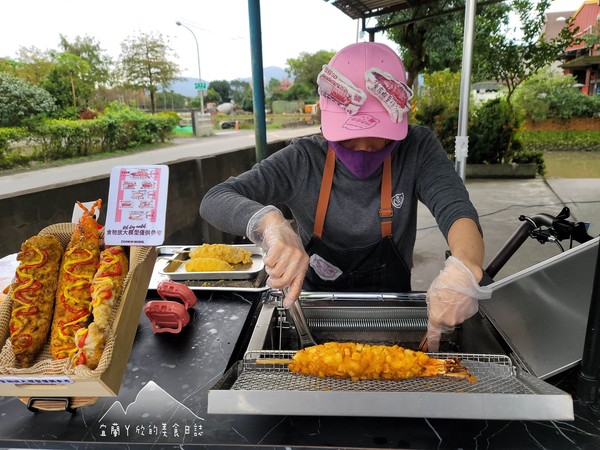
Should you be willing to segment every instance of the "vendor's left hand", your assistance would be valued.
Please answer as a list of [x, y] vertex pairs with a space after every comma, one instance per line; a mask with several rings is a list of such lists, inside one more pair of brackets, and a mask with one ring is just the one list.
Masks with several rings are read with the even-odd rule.
[[441, 335], [453, 331], [455, 327], [474, 315], [478, 310], [478, 301], [491, 298], [492, 289], [479, 286], [476, 278], [463, 262], [451, 255], [445, 262], [445, 267], [433, 281], [427, 292], [428, 324], [427, 336], [428, 350], [432, 352], [438, 351]]

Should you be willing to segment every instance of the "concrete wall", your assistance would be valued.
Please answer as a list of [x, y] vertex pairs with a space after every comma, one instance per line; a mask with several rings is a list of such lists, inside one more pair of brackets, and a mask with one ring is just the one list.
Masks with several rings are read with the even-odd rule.
[[[193, 159], [170, 164], [165, 244], [199, 244], [204, 242], [241, 243], [243, 238], [223, 233], [208, 224], [199, 217], [198, 208], [201, 200], [208, 189], [231, 176], [235, 176], [252, 167], [256, 160], [254, 146], [228, 153], [204, 158]], [[109, 188], [109, 174], [105, 177], [71, 185], [4, 199], [0, 199], [0, 211], [4, 211], [0, 218], [0, 256], [18, 252], [23, 241], [36, 234], [45, 227], [53, 224], [71, 221], [75, 201], [91, 201], [100, 198], [107, 201]], [[287, 145], [288, 140], [269, 143], [267, 153], [271, 154]], [[100, 220], [101, 224], [106, 215], [106, 206], [103, 206]]]

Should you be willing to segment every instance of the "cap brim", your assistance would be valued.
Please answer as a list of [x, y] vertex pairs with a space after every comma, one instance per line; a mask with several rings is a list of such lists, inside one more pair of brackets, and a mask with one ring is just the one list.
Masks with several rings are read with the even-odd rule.
[[391, 124], [389, 115], [386, 111], [380, 112], [358, 113], [354, 115], [350, 115], [342, 111], [338, 112], [328, 111], [321, 110], [321, 127], [324, 138], [330, 141], [342, 141], [359, 138], [374, 137], [399, 141], [405, 139], [408, 131], [408, 118], [405, 114], [402, 122]]

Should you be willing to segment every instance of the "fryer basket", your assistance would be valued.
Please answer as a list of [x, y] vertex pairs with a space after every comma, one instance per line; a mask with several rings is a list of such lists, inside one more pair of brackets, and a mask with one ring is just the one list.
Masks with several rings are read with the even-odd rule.
[[461, 418], [474, 419], [535, 420], [573, 420], [573, 404], [570, 395], [516, 368], [508, 356], [502, 355], [433, 353], [428, 355], [437, 358], [458, 358], [479, 381], [472, 383], [465, 379], [443, 376], [416, 378], [398, 381], [386, 380], [353, 380], [300, 375], [290, 372], [286, 363], [265, 364], [266, 359], [290, 359], [295, 351], [247, 351], [242, 360], [232, 367], [218, 384], [209, 391], [208, 413], [248, 414], [323, 415], [344, 416]]
[[[323, 378], [312, 376], [303, 376], [290, 372], [286, 364], [264, 364], [269, 358], [282, 359], [291, 359], [295, 352], [285, 351], [250, 351], [244, 356], [242, 372], [232, 387], [233, 390], [292, 390], [305, 391], [318, 390], [389, 392], [458, 392], [521, 394], [533, 394], [532, 390], [516, 379], [515, 372], [509, 357], [502, 355], [455, 354], [430, 353], [430, 357], [443, 359], [450, 358], [460, 358], [462, 364], [468, 368], [470, 373], [477, 377], [478, 381], [473, 383], [461, 378], [440, 376], [432, 377], [417, 377], [405, 380], [360, 380], [340, 379], [331, 377]], [[261, 360], [261, 364], [257, 364], [256, 360]]]

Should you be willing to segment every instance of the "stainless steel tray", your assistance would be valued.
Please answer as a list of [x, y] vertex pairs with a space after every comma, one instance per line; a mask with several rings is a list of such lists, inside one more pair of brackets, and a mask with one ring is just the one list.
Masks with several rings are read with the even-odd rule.
[[242, 269], [230, 271], [196, 272], [188, 272], [185, 267], [184, 263], [188, 258], [188, 253], [196, 246], [186, 246], [176, 247], [170, 246], [169, 249], [172, 253], [172, 257], [160, 256], [157, 260], [157, 264], [162, 264], [158, 271], [159, 274], [167, 277], [172, 280], [180, 281], [185, 280], [200, 280], [204, 281], [211, 280], [245, 280], [253, 278], [264, 268], [263, 258], [263, 252], [261, 248], [255, 245], [244, 245], [235, 245], [233, 246], [252, 252], [252, 262], [250, 266]]
[[[194, 291], [215, 291], [238, 292], [246, 292], [251, 293], [258, 292], [262, 292], [269, 289], [265, 284], [264, 270], [258, 273], [255, 277], [245, 280], [184, 280], [180, 281]], [[171, 245], [157, 247], [157, 255], [159, 257], [155, 263], [148, 288], [150, 290], [156, 290], [160, 282], [170, 280], [171, 278], [160, 273], [164, 267], [165, 261], [165, 257], [172, 257], [178, 254], [181, 249], [190, 247], [191, 246]]]
[[429, 354], [438, 358], [461, 357], [463, 363], [479, 380], [475, 383], [449, 377], [433, 377], [396, 381], [370, 380], [356, 381], [298, 375], [290, 372], [286, 365], [278, 364], [267, 365], [254, 363], [257, 359], [274, 358], [291, 358], [294, 352], [288, 351], [251, 351], [246, 353], [244, 359], [232, 367], [222, 379], [208, 394], [208, 412], [223, 414], [257, 414], [331, 416], [411, 417], [522, 420], [574, 420], [572, 399], [570, 395], [514, 367], [510, 359], [504, 355], [460, 354]]

